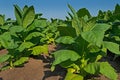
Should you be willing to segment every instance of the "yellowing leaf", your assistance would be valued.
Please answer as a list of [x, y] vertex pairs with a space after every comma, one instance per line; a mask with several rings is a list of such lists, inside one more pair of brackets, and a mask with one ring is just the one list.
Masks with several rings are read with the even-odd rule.
[[67, 73], [66, 78], [65, 76], [65, 80], [84, 80], [84, 77], [81, 75], [71, 73]]
[[41, 46], [36, 46], [30, 49], [31, 51], [32, 49], [32, 54], [34, 55], [38, 55], [44, 53], [44, 54], [48, 54], [48, 45], [45, 45]]
[[21, 57], [21, 58], [13, 63], [14, 66], [17, 66], [22, 64], [26, 62], [26, 60], [27, 62], [29, 58], [27, 57]]

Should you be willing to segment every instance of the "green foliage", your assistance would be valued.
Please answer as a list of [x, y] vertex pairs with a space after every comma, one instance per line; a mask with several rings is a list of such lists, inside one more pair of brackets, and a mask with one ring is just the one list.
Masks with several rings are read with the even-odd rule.
[[74, 38], [73, 38], [69, 36], [63, 36], [65, 37], [61, 37], [57, 39], [56, 40], [57, 43], [70, 44], [74, 43]]
[[116, 4], [114, 12], [114, 14], [119, 14], [120, 12], [120, 5], [118, 4]]
[[33, 21], [35, 17], [35, 14], [34, 7], [32, 6], [29, 7], [25, 6], [22, 11], [19, 7], [20, 6], [14, 5], [15, 10], [15, 14], [17, 22], [17, 23], [25, 28], [27, 28], [27, 26], [31, 24]]
[[69, 17], [65, 17], [67, 18], [67, 20], [53, 19], [51, 17], [51, 22], [46, 19], [41, 17], [43, 15], [40, 13], [36, 14], [33, 6], [28, 7], [30, 6], [25, 5], [22, 10], [19, 6], [15, 5], [14, 6], [14, 12], [16, 19], [17, 20], [11, 20], [10, 18], [6, 20], [4, 15], [0, 15], [0, 48], [4, 48], [8, 50], [8, 53], [4, 55], [0, 56], [0, 63], [8, 62], [7, 67], [3, 66], [2, 70], [13, 67], [22, 65], [30, 59], [28, 58], [32, 55], [48, 54], [49, 49], [48, 51], [49, 44], [62, 44], [62, 51], [61, 49], [52, 53], [53, 57], [55, 58], [52, 65], [51, 69], [52, 71], [54, 70], [56, 65], [60, 65], [62, 67], [67, 69], [67, 73], [65, 79], [66, 80], [84, 80], [85, 77], [90, 74], [102, 74], [112, 80], [117, 80], [117, 75], [113, 68], [112, 68], [108, 62], [97, 62], [104, 56], [106, 56], [108, 50], [114, 53], [118, 56], [120, 55], [120, 51], [119, 47], [120, 43], [120, 6], [118, 3], [116, 6], [114, 11], [99, 11], [97, 16], [96, 17], [92, 17], [88, 10], [85, 8], [80, 9], [76, 12], [74, 8], [68, 4], [68, 6], [72, 13], [68, 12]]
[[4, 15], [0, 15], [0, 25], [2, 25], [6, 22], [5, 21]]
[[[115, 80], [117, 79], [117, 75], [114, 70], [108, 62], [103, 62], [105, 63], [101, 63], [100, 68], [100, 73], [104, 75], [110, 79]], [[109, 75], [108, 73], [109, 71]], [[108, 72], [107, 73], [107, 71], [108, 71]]]
[[[83, 80], [86, 75], [91, 74], [102, 74], [106, 76], [107, 77], [112, 80], [116, 80], [117, 79], [117, 75], [113, 68], [108, 64], [110, 63], [104, 62], [98, 62], [102, 57], [106, 55], [107, 49], [116, 54], [118, 54], [120, 53], [119, 49], [119, 45], [115, 43], [107, 41], [105, 38], [105, 35], [107, 31], [111, 29], [111, 25], [106, 23], [102, 23], [96, 22], [98, 18], [95, 17], [91, 18], [90, 17], [89, 12], [85, 9], [81, 9], [79, 12], [85, 11], [86, 13], [85, 15], [81, 13], [81, 14], [78, 15], [73, 8], [69, 5], [68, 6], [73, 14], [71, 20], [69, 18], [69, 22], [71, 22], [71, 24], [66, 23], [67, 26], [65, 27], [61, 26], [58, 30], [60, 31], [60, 35], [62, 35], [55, 41], [60, 44], [60, 43], [64, 44], [66, 50], [59, 50], [53, 53], [53, 55], [55, 59], [52, 65], [51, 69], [54, 70], [55, 66], [59, 64], [60, 66], [68, 69], [67, 74], [65, 78], [65, 80]], [[69, 28], [74, 28], [75, 31], [70, 34], [66, 31]], [[106, 21], [108, 18], [108, 13], [107, 13], [104, 18]], [[108, 72], [113, 73], [113, 75], [108, 73], [107, 71], [110, 71]], [[101, 15], [105, 13], [100, 12], [100, 16]], [[75, 35], [73, 37], [73, 34], [77, 34]], [[75, 54], [76, 54], [76, 56], [72, 56]], [[70, 38], [71, 38], [71, 40], [67, 39]], [[111, 48], [114, 46], [114, 49]], [[63, 27], [64, 29], [64, 30], [62, 29]], [[74, 52], [76, 53], [71, 53]], [[103, 69], [105, 68], [106, 70]], [[64, 32], [65, 30], [66, 32]], [[78, 59], [77, 57], [78, 55]], [[82, 17], [79, 17], [80, 16]], [[72, 70], [69, 70], [70, 69]]]
[[93, 28], [91, 30], [87, 31], [86, 31], [81, 34], [84, 39], [89, 42], [93, 44], [98, 46], [99, 47], [100, 47], [103, 41], [105, 31], [109, 29], [111, 27], [109, 25], [105, 24], [95, 24]]
[[[58, 51], [57, 51], [53, 53], [55, 58], [55, 61], [53, 62], [53, 66], [61, 63], [62, 62], [63, 62], [70, 59], [71, 61], [75, 61], [79, 59], [80, 57], [77, 53], [71, 50], [60, 50]], [[67, 54], [66, 55], [66, 53], [67, 53]]]
[[26, 62], [26, 60], [27, 62], [29, 58], [27, 57], [21, 57], [21, 58], [13, 63], [14, 66], [18, 66]]
[[42, 46], [36, 46], [30, 49], [31, 51], [32, 49], [32, 53], [30, 54], [36, 55], [43, 54], [41, 53], [48, 54], [48, 45], [44, 45]]
[[21, 25], [22, 25], [22, 18], [23, 14], [22, 16], [23, 13], [19, 6], [15, 5], [14, 6], [14, 10], [16, 19], [18, 24]]
[[76, 34], [73, 33], [75, 33], [75, 29], [72, 27], [66, 27], [68, 26], [62, 27], [63, 26], [59, 27], [58, 26], [58, 31], [60, 31], [59, 34], [60, 32], [60, 36], [69, 36], [76, 37]]
[[71, 73], [67, 73], [65, 79], [66, 80], [85, 80], [82, 78], [84, 77], [76, 74]]
[[118, 4], [114, 7], [116, 8], [112, 11], [108, 10], [109, 11], [104, 11], [104, 12], [100, 10], [97, 17], [98, 18], [98, 22], [101, 23], [106, 23], [113, 22], [117, 20], [120, 20], [120, 5]]
[[[116, 80], [117, 79], [117, 75], [114, 70], [110, 65], [108, 62], [98, 62], [94, 63], [91, 63], [87, 65], [84, 69], [85, 71], [92, 74], [96, 74], [100, 73], [104, 75], [112, 80]], [[109, 71], [109, 75], [108, 73]]]
[[[113, 53], [118, 54], [116, 55], [120, 55], [119, 46], [118, 44], [111, 42], [106, 42], [106, 40], [103, 44], [105, 48], [106, 48]], [[113, 49], [113, 47], [114, 47], [114, 48]]]
[[75, 28], [77, 37], [82, 31], [82, 29], [80, 28], [82, 28], [80, 24], [79, 19], [77, 15], [75, 10], [73, 9], [75, 8], [71, 8], [73, 7], [68, 4], [69, 9], [70, 9], [74, 16], [72, 23], [74, 25], [71, 25]]
[[25, 28], [32, 23], [35, 17], [34, 7], [32, 6], [28, 8], [23, 15], [23, 19], [22, 24], [23, 22], [23, 27]]
[[[38, 16], [40, 15], [36, 15], [33, 6], [27, 7], [29, 6], [24, 6], [24, 7], [22, 10], [19, 6], [15, 5], [14, 4], [14, 8], [16, 20], [15, 22], [9, 21], [9, 24], [8, 21], [3, 22], [4, 17], [0, 16], [2, 17], [0, 19], [2, 20], [0, 26], [0, 47], [2, 47], [8, 50], [8, 53], [6, 55], [2, 56], [1, 55], [0, 61], [1, 63], [5, 62], [9, 63], [6, 65], [8, 65], [10, 69], [10, 67], [19, 66], [26, 62], [29, 59], [30, 55], [48, 54], [48, 45], [52, 43], [54, 43], [55, 39], [58, 35], [57, 28], [58, 25], [57, 22], [61, 24], [63, 23], [58, 22], [61, 20], [53, 20], [53, 22], [48, 21], [44, 18]], [[5, 69], [7, 69], [3, 67], [5, 66], [2, 67]]]
[[[120, 23], [120, 5], [118, 4], [114, 7], [116, 8], [112, 11], [108, 10], [108, 11], [101, 12], [103, 11], [99, 11], [99, 13], [97, 17], [98, 17], [98, 23], [105, 23], [110, 25], [110, 27], [105, 33], [105, 35], [104, 40], [109, 42], [105, 42], [106, 48], [108, 48], [108, 50], [112, 52], [113, 53], [114, 53], [118, 56], [120, 53], [119, 54], [120, 50], [119, 52], [120, 38], [119, 40], [120, 36], [120, 33], [119, 35], [120, 31], [120, 27], [119, 29]], [[114, 46], [114, 49], [110, 47], [113, 46]]]
[[86, 16], [87, 15], [90, 19], [91, 16], [89, 12], [86, 8], [82, 8], [78, 10], [77, 13], [78, 17], [80, 18]]
[[17, 50], [19, 50], [19, 52], [21, 52], [28, 48], [32, 47], [33, 45], [34, 47], [34, 44], [30, 42], [25, 42], [21, 43], [21, 44]]
[[5, 55], [0, 56], [0, 63], [2, 63], [8, 60], [10, 56], [10, 55], [5, 54]]

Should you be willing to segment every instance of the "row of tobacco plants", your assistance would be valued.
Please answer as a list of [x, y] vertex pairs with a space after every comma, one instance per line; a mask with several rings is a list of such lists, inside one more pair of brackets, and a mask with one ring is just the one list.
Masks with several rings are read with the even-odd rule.
[[86, 8], [78, 9], [80, 10], [76, 11], [69, 4], [68, 6], [71, 11], [72, 12], [68, 12], [68, 16], [66, 16], [66, 20], [56, 19], [47, 20], [47, 19], [40, 17], [43, 15], [41, 14], [35, 14], [34, 8], [35, 7], [31, 6], [30, 7], [26, 6], [22, 9], [16, 5], [14, 5], [14, 9], [16, 20], [11, 20], [10, 18], [6, 20], [4, 15], [0, 15], [0, 48], [3, 49], [7, 49], [8, 53], [1, 56], [0, 57], [0, 63], [7, 63], [6, 65], [1, 68], [1, 70], [3, 70], [14, 67], [23, 65], [29, 59], [31, 55], [37, 55], [35, 56], [42, 54], [49, 54], [49, 52], [48, 45], [52, 44], [57, 46], [58, 44], [62, 47], [61, 48], [50, 54], [54, 59], [54, 60], [51, 67], [51, 71], [54, 71], [56, 65], [60, 65], [62, 67], [67, 69], [65, 80], [84, 80], [87, 75], [92, 74], [101, 74], [107, 77], [112, 80], [117, 80], [117, 74], [116, 72], [108, 62], [102, 62], [98, 61], [103, 57], [108, 55], [107, 51], [109, 51], [115, 54], [115, 58], [119, 56], [120, 54], [119, 46], [120, 44], [120, 5], [117, 4], [115, 7], [115, 10], [111, 11], [110, 10], [106, 11], [99, 11], [97, 16], [92, 16]]

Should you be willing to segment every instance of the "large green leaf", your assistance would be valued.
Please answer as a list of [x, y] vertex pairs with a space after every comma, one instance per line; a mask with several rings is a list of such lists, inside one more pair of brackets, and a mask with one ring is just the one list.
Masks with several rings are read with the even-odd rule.
[[4, 16], [2, 15], [0, 15], [0, 25], [3, 25], [5, 23]]
[[14, 66], [18, 66], [26, 62], [26, 60], [27, 62], [29, 58], [27, 57], [21, 57], [21, 58], [13, 63]]
[[54, 55], [55, 61], [54, 59], [53, 66], [54, 66], [61, 63], [70, 59], [71, 61], [75, 61], [79, 59], [81, 57], [78, 55], [79, 54], [74, 51], [70, 50], [60, 50], [58, 51], [57, 51], [53, 53]]
[[119, 44], [111, 42], [104, 41], [103, 44], [105, 48], [106, 48], [113, 53], [118, 54], [116, 55], [120, 55], [120, 51]]
[[48, 45], [44, 45], [42, 46], [36, 46], [30, 49], [31, 51], [32, 49], [32, 53], [30, 54], [36, 55], [43, 54], [41, 53], [46, 54], [48, 54]]
[[24, 42], [19, 46], [18, 50], [21, 52], [25, 49], [27, 49], [33, 46], [34, 46], [34, 44], [30, 42]]
[[33, 21], [35, 17], [35, 13], [34, 8], [32, 5], [31, 8], [30, 6], [24, 14], [23, 16], [23, 20], [22, 24], [23, 22], [23, 27], [26, 28], [27, 28], [27, 26], [31, 24]]
[[15, 5], [14, 6], [14, 10], [16, 19], [18, 24], [21, 25], [22, 25], [22, 18], [23, 14], [22, 16], [22, 11], [19, 6]]
[[61, 37], [57, 39], [56, 40], [57, 43], [70, 44], [74, 43], [75, 41], [73, 40], [75, 39], [69, 36], [64, 36], [62, 37]]
[[104, 24], [98, 24], [94, 25], [94, 28], [89, 31], [84, 32], [81, 34], [83, 38], [84, 39], [89, 42], [95, 44], [93, 45], [98, 45], [96, 46], [100, 47], [103, 41], [105, 31], [109, 29], [110, 27], [110, 25]]
[[108, 62], [102, 62], [100, 65], [100, 73], [104, 75], [110, 79], [111, 80], [117, 80], [117, 76], [118, 76], [116, 72], [115, 71]]
[[1, 55], [0, 58], [0, 63], [2, 63], [6, 61], [10, 58], [10, 55], [8, 54], [3, 54], [5, 55]]
[[108, 62], [94, 62], [96, 63], [91, 63], [87, 65], [84, 69], [87, 73], [93, 74], [97, 74], [100, 73], [104, 75], [110, 79], [113, 80], [117, 80], [117, 75], [113, 68], [112, 68]]

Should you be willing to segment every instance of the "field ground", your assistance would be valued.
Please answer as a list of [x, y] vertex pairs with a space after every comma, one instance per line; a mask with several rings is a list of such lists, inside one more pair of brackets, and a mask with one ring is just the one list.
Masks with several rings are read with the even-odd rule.
[[[51, 59], [44, 59], [44, 57], [42, 56], [35, 58], [30, 58], [30, 59], [23, 67], [19, 67], [7, 70], [0, 72], [0, 80], [64, 80], [64, 78], [66, 71], [60, 67], [57, 67], [55, 71], [53, 72], [50, 71]], [[113, 55], [108, 55], [108, 56], [102, 59], [101, 61], [108, 61], [116, 70], [119, 76], [118, 75], [118, 80], [120, 80], [120, 64], [119, 62], [115, 62], [120, 60], [119, 58], [119, 60], [117, 59], [116, 61], [113, 61], [112, 58]], [[94, 76], [94, 78], [92, 75], [92, 79], [90, 76], [90, 79], [86, 79], [89, 80], [93, 79], [96, 80], [110, 80], [105, 77], [101, 75], [98, 76]], [[5, 53], [6, 52], [5, 50], [1, 50], [0, 53], [1, 55]]]

